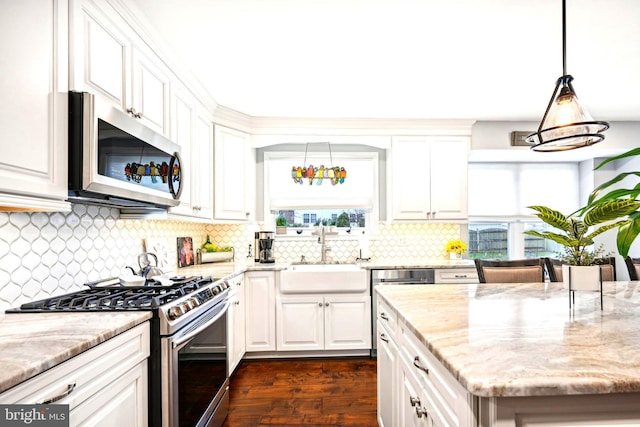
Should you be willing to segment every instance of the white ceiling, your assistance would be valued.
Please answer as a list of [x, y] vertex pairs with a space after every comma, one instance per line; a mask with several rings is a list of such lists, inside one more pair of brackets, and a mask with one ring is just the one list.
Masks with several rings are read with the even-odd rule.
[[[402, 118], [500, 120], [540, 120], [558, 77], [562, 74], [561, 35], [561, 0], [132, 0], [184, 65], [189, 69], [220, 105], [254, 116], [329, 118]], [[567, 0], [567, 71], [574, 76], [574, 87], [580, 99], [596, 120], [640, 120], [640, 0]]]

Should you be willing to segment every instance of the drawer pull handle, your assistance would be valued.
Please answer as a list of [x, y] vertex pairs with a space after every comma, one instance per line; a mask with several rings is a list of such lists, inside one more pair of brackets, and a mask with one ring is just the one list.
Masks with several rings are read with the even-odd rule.
[[389, 319], [389, 318], [385, 312], [381, 312], [380, 317], [384, 320], [388, 321]]
[[387, 342], [388, 344], [389, 340], [385, 337], [387, 336], [383, 333], [381, 333], [380, 336], [381, 341]]
[[417, 404], [418, 406], [422, 403], [421, 402], [419, 397], [409, 396], [410, 398], [410, 403], [412, 407], [415, 407]]
[[467, 278], [467, 275], [466, 274], [463, 274], [459, 275], [455, 275], [455, 278]]
[[420, 361], [419, 356], [415, 356], [414, 360], [413, 361], [413, 365], [417, 368], [423, 371], [428, 375], [429, 374], [429, 370], [426, 368], [420, 365]]
[[58, 401], [71, 394], [75, 388], [76, 387], [76, 383], [72, 383], [74, 384], [70, 384], [67, 386], [67, 390], [62, 393], [61, 394], [46, 400], [40, 403], [44, 405], [52, 403]]
[[424, 415], [426, 417], [428, 417], [428, 412], [426, 408], [425, 407], [417, 406], [416, 407], [416, 414], [418, 418], [420, 418]]

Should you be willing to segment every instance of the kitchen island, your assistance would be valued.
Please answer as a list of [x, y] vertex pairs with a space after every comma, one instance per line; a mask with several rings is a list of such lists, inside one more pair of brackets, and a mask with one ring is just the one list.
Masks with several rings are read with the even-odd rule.
[[[422, 420], [430, 418], [434, 425], [499, 426], [640, 425], [640, 282], [604, 282], [604, 306], [602, 311], [598, 293], [576, 291], [576, 305], [570, 310], [568, 292], [561, 283], [406, 286], [379, 286], [378, 320], [387, 349], [379, 358], [379, 375], [395, 392], [389, 397], [395, 404], [391, 414], [388, 409], [381, 415], [395, 425], [421, 425]], [[384, 358], [386, 366], [396, 370], [391, 375], [382, 373], [380, 357]], [[389, 337], [393, 340], [397, 355], [390, 354]]]

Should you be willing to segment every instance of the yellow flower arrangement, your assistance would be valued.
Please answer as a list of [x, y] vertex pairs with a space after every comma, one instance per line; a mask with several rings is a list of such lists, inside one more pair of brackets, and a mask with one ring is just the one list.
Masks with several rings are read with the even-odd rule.
[[467, 245], [467, 244], [460, 240], [452, 240], [448, 241], [445, 247], [445, 251], [448, 253], [452, 253], [452, 252], [460, 254], [462, 254], [467, 251], [468, 246]]

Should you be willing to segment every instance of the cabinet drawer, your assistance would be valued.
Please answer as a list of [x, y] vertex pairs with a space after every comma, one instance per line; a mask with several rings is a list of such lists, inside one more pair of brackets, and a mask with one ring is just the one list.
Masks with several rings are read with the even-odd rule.
[[401, 351], [401, 357], [412, 369], [414, 373], [418, 378], [425, 392], [425, 397], [429, 403], [430, 412], [434, 425], [441, 426], [455, 426], [459, 427], [471, 425], [468, 418], [471, 395], [459, 383], [447, 369], [435, 358], [405, 325], [400, 325], [401, 333], [400, 341]]
[[451, 283], [449, 284], [462, 283], [478, 283], [478, 277], [477, 272], [475, 268], [462, 268], [458, 269], [436, 269], [435, 274], [435, 284], [444, 284]]
[[102, 391], [105, 387], [135, 366], [149, 357], [150, 338], [149, 333], [149, 322], [144, 323], [76, 356], [71, 359], [8, 390], [0, 396], [0, 402], [5, 403], [37, 404], [67, 393], [64, 397], [54, 402], [57, 404], [68, 404], [71, 411], [93, 395]]
[[377, 298], [377, 317], [379, 324], [383, 325], [384, 329], [391, 339], [397, 340], [397, 335], [396, 331], [397, 323], [397, 316], [395, 310], [391, 309], [381, 298]]

